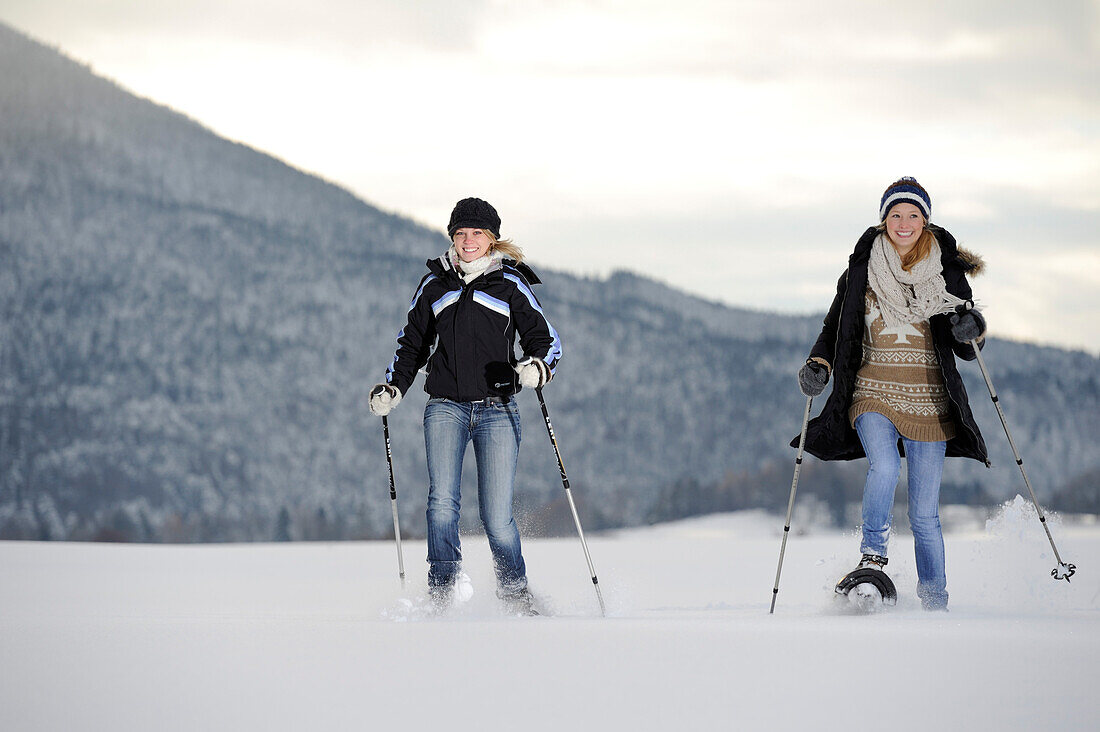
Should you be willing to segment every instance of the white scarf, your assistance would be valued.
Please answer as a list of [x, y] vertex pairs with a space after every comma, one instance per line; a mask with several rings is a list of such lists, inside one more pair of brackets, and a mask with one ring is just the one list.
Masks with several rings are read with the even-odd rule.
[[447, 252], [452, 265], [459, 271], [461, 277], [467, 284], [487, 270], [492, 265], [501, 261], [503, 254], [498, 250], [493, 250], [481, 257], [470, 262], [463, 261], [453, 245]]
[[941, 250], [934, 237], [930, 253], [907, 272], [902, 269], [901, 258], [885, 233], [880, 233], [872, 245], [868, 269], [868, 281], [878, 300], [882, 317], [888, 328], [927, 320], [935, 315], [952, 312], [956, 306], [965, 301], [947, 292], [945, 280], [942, 275]]

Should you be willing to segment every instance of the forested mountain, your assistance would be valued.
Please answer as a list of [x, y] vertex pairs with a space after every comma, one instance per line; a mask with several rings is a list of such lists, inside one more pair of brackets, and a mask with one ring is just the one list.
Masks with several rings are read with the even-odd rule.
[[[212, 133], [178, 113], [132, 95], [66, 57], [0, 24], [0, 493], [0, 538], [202, 541], [378, 537], [390, 534], [388, 479], [379, 420], [364, 409], [367, 390], [382, 377], [424, 261], [446, 248], [443, 233], [378, 210], [338, 187]], [[819, 328], [820, 317], [795, 317], [723, 307], [628, 273], [592, 280], [543, 270], [535, 251], [532, 264], [547, 283], [536, 291], [565, 341], [565, 358], [546, 395], [586, 528], [622, 526], [753, 505], [785, 506], [794, 452], [786, 444], [797, 431], [804, 403], [793, 377]], [[1040, 498], [1051, 499], [1066, 486], [1088, 484], [1100, 468], [1100, 367], [1088, 354], [993, 340], [985, 353]], [[564, 525], [560, 480], [534, 397], [520, 396], [525, 421], [518, 500], [528, 531], [560, 531]], [[944, 492], [955, 500], [990, 501], [1009, 496], [1023, 487], [976, 367], [962, 367], [996, 468], [949, 462]], [[419, 383], [390, 419], [403, 525], [412, 535], [423, 532], [426, 487]], [[817, 494], [839, 522], [861, 485], [860, 465], [822, 465], [810, 460], [799, 493]], [[468, 479], [465, 499], [474, 500], [474, 482]]]

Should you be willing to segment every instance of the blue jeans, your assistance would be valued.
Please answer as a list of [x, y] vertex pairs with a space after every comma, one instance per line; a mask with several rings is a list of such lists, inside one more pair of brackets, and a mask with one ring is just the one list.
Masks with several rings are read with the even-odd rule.
[[[919, 442], [902, 437], [908, 470], [908, 514], [914, 538], [918, 580], [917, 593], [926, 609], [946, 608], [947, 602], [944, 543], [938, 512], [939, 494], [947, 442]], [[878, 413], [868, 412], [856, 418], [855, 427], [869, 461], [862, 505], [862, 552], [886, 557], [894, 495], [900, 472], [900, 456], [897, 445], [900, 435], [888, 418]]]
[[461, 562], [459, 530], [460, 486], [463, 458], [468, 444], [472, 439], [477, 467], [479, 511], [493, 557], [499, 594], [503, 596], [518, 593], [527, 587], [525, 564], [521, 552], [519, 532], [512, 512], [514, 481], [521, 435], [519, 409], [514, 399], [507, 404], [476, 402], [457, 402], [441, 398], [430, 398], [426, 405], [424, 419], [427, 460], [430, 484], [427, 507], [429, 586], [434, 587], [453, 584]]

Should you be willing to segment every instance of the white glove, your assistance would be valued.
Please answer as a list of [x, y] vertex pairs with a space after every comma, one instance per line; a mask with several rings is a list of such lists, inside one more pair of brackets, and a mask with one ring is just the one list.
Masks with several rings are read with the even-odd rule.
[[398, 404], [402, 398], [402, 394], [397, 388], [387, 384], [377, 384], [371, 390], [368, 403], [371, 412], [378, 416], [382, 417], [388, 415]]
[[525, 387], [534, 388], [538, 388], [543, 386], [551, 380], [552, 376], [548, 365], [542, 360], [529, 357], [517, 363], [514, 368], [518, 375], [520, 383]]

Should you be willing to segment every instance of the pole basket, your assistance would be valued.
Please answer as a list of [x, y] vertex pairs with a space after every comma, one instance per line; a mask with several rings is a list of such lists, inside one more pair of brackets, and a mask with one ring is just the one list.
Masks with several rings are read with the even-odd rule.
[[1068, 583], [1076, 570], [1076, 566], [1071, 563], [1060, 562], [1058, 566], [1051, 570], [1051, 576], [1056, 580], [1060, 580], [1065, 579]]

